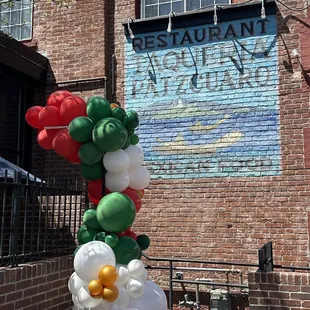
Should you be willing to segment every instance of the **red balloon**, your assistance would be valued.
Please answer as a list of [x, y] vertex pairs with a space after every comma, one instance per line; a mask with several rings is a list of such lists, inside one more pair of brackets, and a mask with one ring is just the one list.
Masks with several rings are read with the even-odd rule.
[[60, 113], [63, 119], [65, 120], [66, 124], [68, 124], [75, 118], [79, 116], [87, 116], [86, 111], [86, 105], [85, 101], [81, 98], [76, 96], [72, 96], [64, 99], [60, 107]]
[[80, 143], [72, 139], [67, 129], [63, 130], [61, 130], [55, 137], [52, 144], [53, 146], [54, 151], [61, 156], [71, 158], [77, 158], [74, 156], [77, 156], [80, 146], [81, 148], [82, 143]]
[[39, 115], [40, 111], [44, 108], [41, 106], [34, 106], [30, 108], [29, 108], [26, 113], [25, 118], [27, 122], [31, 127], [39, 129], [40, 128], [42, 128], [42, 125], [39, 119]]
[[73, 95], [69, 92], [64, 90], [62, 91], [57, 91], [51, 94], [47, 100], [47, 106], [54, 106], [58, 108], [60, 108], [61, 104], [66, 97], [72, 96]]
[[135, 190], [140, 197], [141, 199], [145, 196], [144, 195], [145, 190], [143, 189], [141, 190]]
[[102, 191], [102, 179], [98, 179], [100, 180], [94, 180], [89, 182], [88, 185], [88, 195], [97, 200], [101, 200], [102, 196], [103, 198]]
[[136, 208], [136, 212], [137, 214], [140, 210], [142, 205], [142, 201], [138, 193], [134, 190], [130, 188], [127, 188], [126, 190], [121, 193], [124, 194], [130, 198], [134, 203]]
[[79, 158], [78, 153], [74, 154], [73, 156], [65, 157], [65, 159], [74, 164], [79, 164], [81, 163], [81, 159]]
[[41, 128], [43, 125], [44, 127], [53, 126], [60, 126], [65, 125], [65, 124], [60, 114], [59, 109], [54, 106], [46, 106], [41, 110], [39, 114], [39, 119], [41, 124]]
[[132, 231], [128, 231], [130, 232], [125, 232], [125, 236], [130, 237], [135, 240], [137, 240], [138, 237], [137, 234]]
[[93, 204], [98, 205], [100, 201], [100, 200], [97, 199], [93, 197], [88, 193], [88, 196], [90, 200]]
[[38, 143], [43, 149], [48, 150], [53, 150], [53, 148], [52, 143], [55, 136], [59, 130], [48, 130], [44, 129], [40, 131], [37, 137], [37, 141]]
[[117, 233], [115, 234], [119, 237], [124, 237], [125, 236], [125, 232], [119, 232], [121, 233]]
[[122, 232], [117, 234], [119, 237], [126, 236], [133, 238], [135, 240], [137, 240], [137, 236], [138, 237], [136, 233], [134, 233], [131, 229], [131, 227], [129, 227], [129, 228]]

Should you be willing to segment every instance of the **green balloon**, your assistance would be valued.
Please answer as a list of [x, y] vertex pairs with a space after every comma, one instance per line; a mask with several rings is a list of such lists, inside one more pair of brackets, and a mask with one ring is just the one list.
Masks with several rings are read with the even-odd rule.
[[123, 150], [127, 149], [130, 145], [130, 139], [127, 139], [126, 143], [125, 144], [122, 148]]
[[132, 260], [141, 258], [141, 249], [137, 242], [133, 239], [129, 237], [125, 236], [120, 238], [118, 243], [113, 249], [116, 259], [116, 263], [126, 265]]
[[128, 137], [127, 131], [122, 122], [116, 119], [112, 118], [105, 118], [96, 124], [94, 128], [92, 136], [94, 142], [98, 149], [105, 152], [114, 152], [122, 148], [126, 142]]
[[90, 98], [87, 103], [87, 107], [86, 111], [88, 116], [95, 124], [104, 118], [111, 117], [112, 113], [111, 107], [109, 102], [105, 99], [101, 97], [97, 96]]
[[103, 152], [98, 149], [95, 144], [91, 141], [84, 143], [80, 148], [78, 153], [79, 157], [83, 163], [89, 165], [93, 165], [101, 161], [103, 157]]
[[72, 120], [69, 125], [68, 130], [71, 137], [75, 140], [79, 142], [85, 142], [91, 140], [92, 140], [92, 133], [94, 126], [94, 125], [93, 121], [89, 118], [84, 116], [80, 116]]
[[124, 124], [127, 129], [135, 129], [139, 124], [139, 119], [138, 115], [135, 111], [131, 110], [130, 109], [127, 113], [126, 117], [124, 119]]
[[89, 242], [93, 240], [94, 236], [98, 233], [98, 230], [90, 229], [87, 228], [86, 225], [82, 225], [78, 231], [77, 236], [77, 238], [79, 242], [79, 244], [84, 244]]
[[129, 129], [127, 128], [129, 138], [130, 137], [134, 134], [134, 129]]
[[80, 164], [80, 172], [83, 177], [87, 180], [97, 180], [101, 178], [102, 176], [102, 166], [101, 162], [99, 162], [93, 165], [87, 165], [83, 163]]
[[105, 243], [109, 245], [112, 249], [113, 248], [117, 245], [119, 241], [119, 237], [115, 234], [110, 234], [108, 235], [107, 235], [105, 239]]
[[96, 234], [93, 239], [95, 241], [100, 241], [105, 242], [106, 234], [105, 232], [100, 232]]
[[103, 229], [107, 231], [116, 233], [124, 231], [131, 226], [135, 218], [136, 214], [136, 209], [134, 204], [132, 200], [127, 196], [117, 192], [109, 194], [102, 198], [97, 207], [97, 219]]
[[148, 236], [146, 235], [139, 235], [137, 239], [137, 243], [138, 243], [142, 250], [146, 250], [150, 245], [150, 240]]
[[97, 213], [95, 209], [89, 209], [87, 210], [86, 210], [83, 217], [83, 220], [84, 226], [85, 224], [88, 229], [93, 229], [100, 230], [101, 228], [101, 227], [97, 220]]
[[74, 257], [78, 251], [81, 247], [81, 246], [82, 245], [78, 246], [75, 250], [73, 254]]
[[119, 107], [115, 108], [112, 111], [112, 117], [117, 119], [121, 121], [123, 121], [126, 115], [126, 111], [123, 109]]
[[135, 134], [134, 134], [130, 136], [130, 143], [131, 145], [135, 145], [139, 143], [139, 137]]

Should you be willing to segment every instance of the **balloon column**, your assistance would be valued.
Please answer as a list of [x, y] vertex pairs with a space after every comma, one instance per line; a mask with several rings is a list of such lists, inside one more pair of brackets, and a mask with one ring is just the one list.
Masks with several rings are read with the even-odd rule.
[[90, 98], [87, 102], [67, 91], [57, 91], [49, 96], [46, 107], [36, 106], [29, 109], [26, 114], [26, 120], [31, 127], [38, 129], [37, 142], [44, 150], [52, 150], [73, 164], [79, 164], [81, 176], [88, 181], [88, 196], [90, 200], [96, 207], [85, 211], [83, 218], [83, 224], [76, 235], [80, 246], [74, 252], [74, 271], [68, 283], [74, 305], [73, 309], [116, 310], [126, 309], [131, 310], [167, 310], [167, 303], [164, 293], [155, 283], [148, 281], [146, 271], [140, 259], [142, 255], [142, 250], [146, 250], [150, 244], [148, 236], [144, 234], [138, 235], [132, 231], [131, 227], [141, 207], [145, 188], [149, 185], [150, 179], [149, 172], [143, 165], [144, 155], [135, 131], [139, 124], [139, 118], [136, 112], [132, 110], [127, 111], [115, 104], [111, 104], [104, 98], [96, 96]]

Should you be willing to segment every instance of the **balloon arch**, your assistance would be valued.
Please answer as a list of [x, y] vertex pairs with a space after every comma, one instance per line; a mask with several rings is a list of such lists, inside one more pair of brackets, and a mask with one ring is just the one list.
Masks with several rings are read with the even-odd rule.
[[167, 301], [164, 292], [153, 282], [148, 280], [146, 269], [141, 261], [142, 251], [147, 249], [151, 242], [146, 234], [138, 235], [130, 229], [141, 207], [145, 188], [149, 185], [150, 177], [148, 170], [143, 166], [144, 155], [135, 131], [139, 124], [139, 118], [136, 112], [132, 110], [127, 111], [115, 104], [111, 104], [104, 98], [97, 96], [92, 97], [86, 102], [81, 98], [66, 91], [56, 91], [49, 96], [45, 107], [39, 106], [31, 107], [26, 114], [26, 120], [29, 125], [38, 130], [37, 141], [44, 150], [53, 150], [71, 163], [79, 165], [81, 174], [88, 182], [88, 197], [97, 208], [86, 210], [83, 217], [83, 224], [78, 231], [77, 236], [79, 245], [74, 254], [74, 267], [75, 271], [70, 278], [68, 284], [74, 305], [72, 309], [115, 310], [167, 310]]

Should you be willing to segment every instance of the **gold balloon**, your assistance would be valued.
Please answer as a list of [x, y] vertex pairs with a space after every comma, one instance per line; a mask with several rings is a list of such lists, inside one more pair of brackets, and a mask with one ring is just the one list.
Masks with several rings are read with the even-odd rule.
[[89, 284], [88, 287], [90, 293], [92, 297], [97, 298], [93, 296], [97, 296], [99, 295], [100, 297], [98, 298], [102, 298], [101, 297], [100, 295], [101, 295], [103, 290], [103, 286], [100, 281], [96, 280], [92, 280]]
[[102, 299], [102, 294], [96, 295], [90, 294], [92, 298], [97, 299]]
[[112, 302], [116, 300], [119, 294], [118, 288], [114, 285], [110, 286], [108, 286], [104, 287], [102, 295], [102, 298], [109, 302]]
[[100, 270], [99, 275], [99, 279], [102, 285], [106, 286], [110, 286], [114, 284], [114, 283], [117, 279], [117, 271], [115, 267], [113, 266], [107, 265]]
[[119, 107], [119, 105], [115, 103], [111, 103], [110, 106], [112, 109]]
[[136, 190], [137, 193], [140, 197], [142, 199], [144, 195], [143, 191], [140, 190]]

